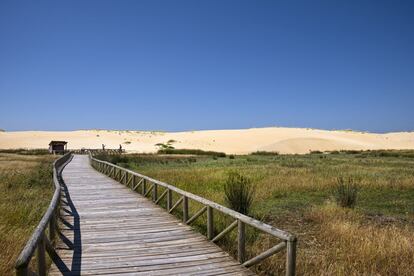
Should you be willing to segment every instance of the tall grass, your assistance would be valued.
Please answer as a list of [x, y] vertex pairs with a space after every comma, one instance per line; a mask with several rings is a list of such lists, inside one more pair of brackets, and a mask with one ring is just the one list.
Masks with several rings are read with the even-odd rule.
[[336, 185], [334, 191], [334, 195], [337, 203], [342, 207], [352, 208], [356, 205], [357, 199], [358, 190], [358, 186], [354, 178], [350, 177], [346, 178], [342, 177], [338, 177], [336, 183]]
[[246, 177], [235, 171], [230, 171], [228, 175], [227, 179], [224, 185], [225, 203], [232, 209], [240, 213], [247, 215], [250, 213], [254, 198], [254, 192], [252, 184], [250, 179]]
[[54, 156], [37, 156], [10, 154], [0, 153], [0, 249], [0, 275], [13, 275], [14, 263], [18, 255], [40, 220], [50, 201], [53, 194], [52, 171], [51, 166]]

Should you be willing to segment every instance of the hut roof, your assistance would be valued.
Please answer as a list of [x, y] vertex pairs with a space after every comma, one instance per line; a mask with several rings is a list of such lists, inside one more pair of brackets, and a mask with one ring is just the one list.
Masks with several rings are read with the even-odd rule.
[[65, 145], [69, 142], [63, 141], [52, 141], [48, 144], [51, 145]]

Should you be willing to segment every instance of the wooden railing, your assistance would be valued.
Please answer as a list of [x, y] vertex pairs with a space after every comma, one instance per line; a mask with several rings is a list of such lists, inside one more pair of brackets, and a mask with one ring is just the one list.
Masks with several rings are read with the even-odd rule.
[[[195, 221], [198, 217], [207, 212], [207, 238], [213, 242], [216, 242], [237, 227], [237, 244], [238, 260], [244, 267], [250, 267], [279, 252], [286, 248], [286, 275], [295, 275], [296, 261], [296, 244], [297, 240], [295, 236], [285, 231], [276, 228], [223, 206], [216, 203], [180, 189], [176, 187], [135, 172], [121, 167], [108, 162], [96, 159], [90, 154], [89, 156], [91, 164], [95, 169], [103, 173], [136, 191], [139, 188], [138, 192], [145, 196], [151, 196], [154, 203], [159, 204], [166, 197], [166, 210], [171, 213], [182, 204], [182, 215], [184, 224], [190, 224]], [[259, 255], [246, 261], [246, 225], [247, 225], [276, 237], [282, 241]], [[214, 236], [214, 221], [213, 210], [220, 212], [236, 220], [221, 232]], [[191, 217], [189, 217], [189, 199], [199, 203], [204, 206]], [[179, 198], [174, 204], [173, 199], [173, 192], [179, 195]], [[158, 190], [159, 186], [165, 188], [163, 193], [158, 196]]]
[[[54, 242], [57, 231], [57, 219], [59, 215], [59, 209], [61, 197], [61, 173], [65, 165], [70, 161], [71, 153], [68, 153], [53, 162], [53, 181], [55, 189], [52, 199], [48, 208], [35, 230], [17, 259], [15, 267], [16, 271], [16, 275], [25, 275], [23, 276], [34, 274], [29, 269], [30, 262], [36, 250], [37, 252], [37, 274], [40, 276], [46, 275], [46, 257], [45, 250], [53, 260], [56, 255], [54, 248]], [[46, 236], [46, 230], [49, 225], [49, 237]]]
[[75, 154], [90, 154], [88, 153], [96, 154], [100, 154], [115, 155], [125, 153], [125, 149], [104, 149], [106, 150], [100, 149], [74, 149], [70, 151]]

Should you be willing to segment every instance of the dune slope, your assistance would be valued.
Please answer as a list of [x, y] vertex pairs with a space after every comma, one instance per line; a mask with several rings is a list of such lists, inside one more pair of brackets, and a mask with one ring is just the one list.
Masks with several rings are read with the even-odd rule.
[[154, 152], [158, 149], [154, 144], [167, 142], [174, 139], [173, 146], [177, 148], [187, 148], [220, 151], [233, 154], [242, 154], [257, 151], [277, 151], [281, 153], [307, 153], [312, 150], [357, 150], [380, 149], [414, 149], [414, 132], [406, 132], [379, 134], [349, 131], [334, 131], [298, 128], [285, 128], [273, 127], [269, 128], [243, 129], [237, 130], [218, 130], [175, 132], [91, 130], [65, 131], [34, 131], [0, 132], [0, 149], [32, 148], [47, 148], [50, 140], [63, 140], [68, 141], [68, 149], [93, 148], [101, 148], [103, 143], [108, 148], [119, 148], [120, 143], [128, 152]]

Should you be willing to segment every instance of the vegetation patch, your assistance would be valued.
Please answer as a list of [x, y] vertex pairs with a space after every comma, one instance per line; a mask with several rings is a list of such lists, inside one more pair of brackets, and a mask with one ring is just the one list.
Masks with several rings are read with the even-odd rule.
[[275, 156], [280, 154], [276, 151], [257, 151], [255, 152], [250, 153], [250, 155], [268, 156]]
[[0, 153], [0, 219], [1, 223], [0, 228], [0, 275], [14, 275], [14, 265], [18, 255], [25, 245], [47, 208], [52, 198], [54, 187], [52, 181], [52, 162], [55, 156], [37, 156], [37, 154], [30, 156], [26, 151], [22, 154], [12, 154]]
[[[133, 170], [168, 183], [195, 194], [235, 209], [239, 208], [228, 203], [227, 195], [239, 193], [226, 188], [228, 182], [242, 182], [238, 176], [229, 181], [229, 172], [236, 171], [244, 178], [249, 179], [254, 191], [255, 198], [248, 211], [249, 215], [274, 226], [298, 235], [298, 250], [297, 271], [298, 275], [410, 275], [414, 269], [413, 261], [414, 251], [414, 160], [411, 156], [414, 151], [367, 151], [355, 153], [337, 151], [331, 154], [279, 155], [254, 154], [250, 155], [239, 155], [234, 158], [213, 158], [203, 155], [191, 156], [195, 161], [188, 161], [189, 156], [169, 155], [125, 155], [122, 166], [127, 166]], [[270, 237], [247, 227], [247, 257], [254, 257], [278, 242]], [[279, 253], [254, 268], [260, 275], [279, 275], [284, 273], [285, 254]], [[337, 178], [342, 176], [345, 187], [357, 183], [357, 195], [352, 208], [343, 208], [335, 196], [339, 184]], [[235, 257], [236, 251], [236, 236], [235, 231], [218, 243]], [[217, 234], [233, 221], [229, 218], [216, 212], [215, 217], [215, 233]], [[205, 220], [201, 219], [194, 227], [205, 234]], [[354, 193], [351, 188], [340, 193], [353, 201]], [[198, 211], [200, 207], [196, 204], [190, 204], [190, 214]]]
[[176, 154], [195, 155], [202, 155], [220, 157], [226, 157], [226, 155], [224, 152], [208, 151], [201, 150], [197, 149], [180, 149], [168, 148], [164, 148], [166, 149], [161, 149], [156, 153], [161, 154]]

